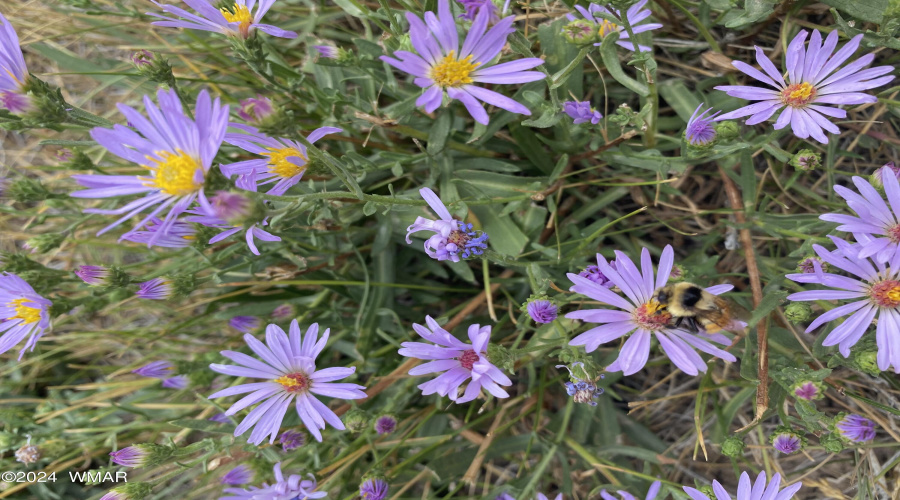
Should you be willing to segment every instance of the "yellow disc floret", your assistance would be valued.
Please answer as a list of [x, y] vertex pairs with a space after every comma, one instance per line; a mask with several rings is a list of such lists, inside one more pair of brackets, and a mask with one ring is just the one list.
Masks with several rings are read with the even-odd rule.
[[274, 380], [274, 381], [282, 386], [286, 392], [293, 394], [303, 392], [309, 388], [310, 384], [309, 377], [302, 373], [296, 372], [284, 375]]
[[24, 305], [27, 303], [31, 303], [28, 299], [20, 298], [21, 299], [16, 299], [7, 304], [8, 306], [14, 309], [16, 314], [6, 320], [20, 319], [27, 324], [37, 323], [41, 317], [41, 308]]
[[811, 84], [807, 82], [800, 84], [791, 84], [782, 91], [782, 102], [787, 105], [795, 108], [805, 106], [815, 99], [817, 92], [816, 88]]
[[225, 8], [219, 10], [228, 22], [236, 22], [248, 25], [253, 22], [253, 18], [247, 6], [235, 3], [231, 11]]
[[[179, 149], [174, 153], [167, 151], [157, 151], [156, 153], [162, 160], [150, 157], [147, 158], [156, 165], [146, 165], [154, 174], [148, 185], [157, 187], [164, 193], [171, 196], [185, 196], [197, 192], [202, 188], [204, 179], [197, 161], [192, 157]], [[201, 173], [198, 180], [198, 171]]]
[[430, 76], [435, 83], [441, 87], [459, 87], [474, 82], [470, 75], [481, 63], [471, 63], [472, 54], [459, 61], [455, 55], [455, 51], [451, 51], [440, 62], [431, 68]]
[[600, 23], [600, 27], [598, 33], [601, 38], [605, 37], [607, 35], [618, 31], [619, 27], [615, 24], [608, 21], [604, 19]]
[[262, 154], [269, 157], [268, 171], [283, 178], [290, 178], [301, 174], [305, 171], [305, 167], [296, 165], [288, 160], [289, 157], [298, 157], [302, 159], [305, 164], [306, 156], [301, 152], [295, 148], [267, 148], [270, 152]]

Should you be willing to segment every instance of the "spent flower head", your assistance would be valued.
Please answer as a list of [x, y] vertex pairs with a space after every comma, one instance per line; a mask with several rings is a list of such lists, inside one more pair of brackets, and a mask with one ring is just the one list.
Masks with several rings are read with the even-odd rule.
[[376, 418], [374, 424], [374, 429], [378, 435], [384, 435], [393, 433], [396, 429], [397, 425], [397, 419], [394, 415], [386, 414], [387, 415], [382, 415]]
[[439, 261], [447, 260], [458, 262], [462, 259], [480, 255], [487, 249], [488, 235], [479, 230], [475, 230], [473, 225], [453, 218], [449, 211], [437, 195], [429, 188], [421, 188], [419, 192], [428, 205], [438, 216], [439, 220], [428, 219], [420, 216], [407, 228], [406, 243], [412, 244], [411, 235], [420, 231], [428, 231], [435, 233], [426, 240], [424, 246], [426, 254], [430, 257]]
[[842, 438], [851, 443], [864, 443], [874, 440], [876, 434], [874, 421], [856, 414], [842, 414], [835, 418], [835, 430], [839, 433]]

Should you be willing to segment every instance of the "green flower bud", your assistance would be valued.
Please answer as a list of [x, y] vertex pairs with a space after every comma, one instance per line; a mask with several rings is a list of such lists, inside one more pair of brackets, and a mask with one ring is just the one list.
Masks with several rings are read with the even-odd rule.
[[709, 498], [717, 498], [717, 497], [711, 485], [703, 485], [698, 488], [697, 488], [701, 493], [705, 495]]
[[111, 497], [117, 500], [141, 500], [150, 495], [152, 491], [152, 487], [149, 483], [141, 482], [127, 482], [110, 490], [110, 492], [117, 496]]
[[411, 52], [416, 52], [411, 42], [410, 36], [407, 32], [402, 35], [396, 41], [399, 46], [399, 50]]
[[812, 310], [810, 305], [805, 302], [791, 302], [785, 309], [785, 315], [791, 322], [798, 323], [807, 321], [810, 318]]
[[820, 167], [821, 165], [821, 155], [809, 149], [802, 149], [794, 155], [790, 161], [790, 163], [795, 169], [803, 171], [810, 171]]
[[725, 121], [715, 122], [716, 135], [717, 139], [724, 141], [732, 140], [740, 136], [740, 128], [737, 122], [725, 120]]
[[31, 253], [42, 254], [46, 253], [59, 247], [66, 238], [66, 235], [61, 233], [48, 233], [38, 235], [27, 240], [24, 245], [24, 248], [31, 250]]
[[742, 457], [745, 446], [745, 444], [741, 437], [737, 436], [729, 436], [722, 444], [722, 453], [726, 456], [733, 458], [737, 458]]
[[343, 420], [347, 429], [354, 433], [358, 433], [362, 432], [368, 428], [370, 423], [370, 419], [368, 415], [365, 411], [355, 407], [346, 413]]
[[46, 200], [56, 196], [46, 189], [39, 180], [25, 177], [22, 177], [11, 183], [9, 185], [5, 191], [5, 196], [21, 203], [38, 202]]
[[67, 120], [69, 106], [65, 101], [59, 89], [29, 75], [26, 79], [24, 88], [30, 96], [33, 110], [28, 113], [23, 121], [28, 127], [51, 127]]
[[193, 273], [179, 273], [171, 276], [173, 295], [181, 297], [188, 297], [197, 287], [196, 279]]
[[172, 68], [167, 59], [147, 50], [140, 50], [132, 55], [131, 62], [141, 75], [156, 83], [164, 84], [170, 87], [174, 86], [175, 79], [172, 72]]
[[829, 452], [834, 453], [839, 453], [844, 449], [844, 445], [843, 441], [839, 435], [835, 433], [829, 433], [821, 436], [819, 439], [820, 444]]
[[872, 376], [880, 376], [881, 371], [877, 363], [877, 351], [869, 350], [863, 351], [851, 351], [851, 356], [861, 371], [862, 371]]
[[586, 46], [594, 44], [600, 40], [599, 32], [595, 23], [593, 23], [585, 19], [577, 19], [566, 24], [562, 29], [562, 33], [567, 42], [577, 46]]
[[487, 356], [489, 361], [496, 366], [511, 373], [514, 372], [515, 356], [506, 348], [497, 344], [489, 343], [487, 350]]
[[77, 170], [82, 171], [93, 170], [95, 166], [91, 159], [79, 149], [76, 149], [71, 151], [69, 155], [65, 159], [61, 166], [71, 170]]

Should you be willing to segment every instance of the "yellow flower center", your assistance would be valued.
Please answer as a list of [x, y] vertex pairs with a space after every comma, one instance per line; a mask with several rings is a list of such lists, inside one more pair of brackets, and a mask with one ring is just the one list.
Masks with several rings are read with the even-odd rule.
[[29, 299], [23, 298], [15, 299], [8, 304], [9, 307], [13, 307], [16, 314], [7, 320], [21, 319], [26, 324], [30, 324], [38, 322], [41, 317], [41, 309], [39, 308], [25, 305], [25, 303], [30, 303]]
[[873, 285], [870, 290], [870, 296], [877, 305], [884, 308], [895, 308], [900, 306], [900, 282], [893, 280], [884, 280]]
[[157, 187], [164, 193], [171, 196], [184, 196], [199, 191], [203, 185], [202, 175], [199, 183], [196, 179], [198, 169], [202, 172], [196, 160], [179, 149], [176, 154], [166, 151], [159, 151], [155, 153], [163, 159], [147, 158], [156, 165], [147, 165], [145, 166], [155, 174], [148, 185]]
[[470, 74], [478, 67], [480, 63], [471, 63], [472, 54], [459, 61], [455, 55], [455, 51], [450, 51], [440, 62], [431, 68], [430, 76], [435, 83], [441, 87], [459, 87], [473, 82]]
[[815, 99], [817, 92], [816, 88], [811, 84], [807, 82], [800, 84], [792, 84], [790, 85], [782, 91], [782, 102], [787, 105], [795, 108], [802, 107], [806, 105]]
[[282, 386], [286, 392], [293, 394], [302, 392], [308, 389], [310, 385], [310, 379], [303, 373], [296, 372], [284, 375], [274, 380], [274, 381]]
[[288, 160], [289, 157], [297, 157], [302, 158], [305, 164], [306, 160], [305, 155], [295, 148], [267, 148], [270, 152], [262, 154], [269, 157], [269, 164], [268, 162], [269, 171], [283, 178], [290, 178], [301, 174], [305, 171], [305, 167], [296, 165]]
[[604, 19], [600, 23], [600, 27], [598, 33], [601, 38], [606, 36], [606, 35], [610, 34], [619, 30], [619, 27], [615, 24], [608, 21]]
[[246, 5], [242, 5], [235, 3], [231, 11], [225, 8], [219, 10], [228, 22], [238, 22], [243, 26], [252, 24], [253, 18], [251, 13]]

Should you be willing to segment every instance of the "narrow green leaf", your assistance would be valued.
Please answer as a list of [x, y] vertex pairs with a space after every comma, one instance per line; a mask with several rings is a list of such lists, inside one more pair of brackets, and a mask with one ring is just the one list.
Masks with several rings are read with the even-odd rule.
[[604, 37], [600, 47], [600, 54], [606, 69], [615, 80], [630, 90], [644, 97], [650, 96], [650, 91], [646, 84], [640, 82], [626, 75], [622, 68], [615, 43], [620, 39], [617, 31]]

